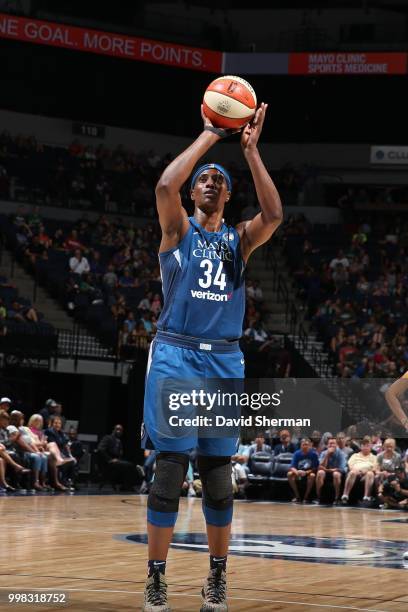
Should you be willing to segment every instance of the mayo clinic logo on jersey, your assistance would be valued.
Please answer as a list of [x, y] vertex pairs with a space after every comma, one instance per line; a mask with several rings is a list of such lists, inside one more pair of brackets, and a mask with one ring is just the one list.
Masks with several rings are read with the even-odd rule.
[[193, 249], [193, 256], [199, 258], [210, 259], [208, 260], [233, 261], [233, 254], [229, 248], [228, 244], [225, 240], [215, 241], [210, 242], [199, 239], [197, 241], [197, 247]]
[[230, 233], [224, 233], [222, 237], [223, 239], [223, 240], [232, 242], [234, 240], [234, 236], [233, 232], [228, 232]]
[[[304, 536], [298, 536], [247, 534], [233, 534], [231, 538], [229, 554], [244, 556], [307, 562], [401, 569], [405, 569], [402, 556], [406, 549], [405, 541], [347, 539], [339, 538], [320, 538]], [[170, 547], [177, 549], [208, 553], [208, 541], [205, 533], [175, 533]], [[135, 543], [147, 544], [147, 534], [130, 534], [113, 536], [117, 539]]]

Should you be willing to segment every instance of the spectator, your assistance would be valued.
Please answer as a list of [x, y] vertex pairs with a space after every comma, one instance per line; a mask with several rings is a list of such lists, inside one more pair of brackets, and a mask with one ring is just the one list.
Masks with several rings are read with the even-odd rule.
[[401, 465], [396, 468], [396, 473], [389, 476], [380, 484], [378, 492], [380, 501], [385, 509], [390, 508], [403, 509], [407, 510], [408, 506], [408, 479], [404, 469]]
[[249, 447], [248, 454], [248, 464], [251, 468], [251, 460], [254, 453], [261, 452], [268, 453], [272, 454], [272, 450], [270, 446], [265, 443], [265, 436], [263, 432], [259, 432], [256, 436], [254, 443]]
[[345, 456], [347, 462], [349, 458], [353, 453], [355, 451], [349, 446], [347, 445], [347, 441], [346, 434], [343, 432], [339, 432], [336, 437], [337, 447]]
[[329, 266], [332, 271], [336, 269], [338, 265], [341, 265], [344, 269], [348, 269], [350, 264], [348, 259], [345, 256], [343, 250], [339, 250], [336, 257], [331, 260], [329, 264]]
[[327, 442], [327, 449], [321, 453], [319, 460], [319, 466], [316, 479], [316, 489], [318, 502], [321, 503], [321, 494], [322, 488], [326, 481], [329, 481], [330, 485], [334, 487], [335, 494], [334, 498], [334, 502], [336, 505], [340, 504], [340, 490], [342, 478], [346, 471], [347, 465], [345, 456], [337, 446], [337, 442], [335, 437], [330, 437]]
[[51, 399], [51, 398], [46, 401], [44, 406], [39, 412], [43, 419], [43, 422], [46, 428], [50, 427], [49, 426], [49, 422], [51, 414], [54, 414], [54, 410], [57, 405], [57, 404], [54, 399]]
[[132, 463], [123, 459], [123, 449], [122, 438], [124, 429], [122, 425], [118, 424], [113, 429], [112, 434], [104, 436], [98, 446], [98, 453], [102, 468], [106, 470], [110, 475], [111, 479], [120, 483], [121, 489], [126, 491], [133, 490], [134, 485], [141, 482], [141, 480], [144, 476], [143, 470], [140, 466], [136, 466]]
[[379, 469], [376, 456], [371, 453], [371, 441], [369, 437], [365, 437], [362, 442], [360, 452], [353, 454], [348, 461], [349, 472], [346, 479], [344, 493], [341, 499], [343, 504], [347, 504], [349, 500], [349, 494], [358, 480], [364, 482], [364, 493], [363, 502], [367, 503], [371, 501], [371, 495], [374, 483], [375, 472]]
[[273, 449], [275, 456], [284, 453], [294, 453], [297, 449], [297, 445], [291, 441], [291, 436], [289, 430], [282, 430], [279, 435], [280, 442], [275, 445]]
[[303, 438], [300, 445], [300, 449], [295, 452], [293, 456], [290, 468], [288, 472], [288, 481], [295, 495], [292, 502], [299, 503], [301, 502], [298, 481], [306, 481], [306, 489], [303, 501], [303, 503], [310, 503], [309, 496], [315, 483], [316, 473], [319, 463], [319, 457], [316, 451], [312, 446], [311, 440], [308, 438]]
[[[17, 458], [13, 452], [13, 445], [10, 440], [9, 434], [7, 430], [10, 419], [8, 412], [0, 409], [0, 458], [2, 459], [5, 470], [10, 468], [20, 475], [29, 474], [30, 470], [25, 468], [16, 461]], [[5, 472], [3, 480], [1, 477], [1, 467], [0, 469], [0, 486], [7, 490], [11, 491], [14, 489], [5, 482]]]
[[112, 290], [118, 286], [118, 279], [117, 275], [114, 270], [114, 266], [110, 263], [107, 268], [107, 272], [104, 274], [103, 279], [103, 283], [107, 289]]
[[8, 412], [10, 410], [11, 404], [12, 403], [10, 398], [6, 397], [2, 397], [0, 400], [0, 411], [4, 411]]
[[90, 266], [87, 258], [83, 256], [80, 249], [75, 249], [74, 254], [69, 260], [69, 266], [72, 273], [79, 275], [90, 272]]
[[[59, 467], [63, 474], [68, 484], [72, 484], [74, 480], [76, 461], [72, 455], [68, 444], [69, 440], [67, 436], [62, 430], [63, 424], [62, 417], [56, 414], [50, 417], [50, 425], [44, 432], [49, 444], [50, 443], [55, 443], [61, 455], [62, 462]], [[56, 484], [56, 488], [63, 491], [68, 489], [58, 481]]]
[[380, 485], [386, 479], [394, 475], [402, 465], [402, 459], [400, 454], [396, 452], [396, 441], [392, 438], [387, 438], [384, 442], [383, 447], [383, 451], [377, 455], [377, 462], [378, 464], [376, 480], [377, 485]]
[[24, 426], [24, 415], [21, 411], [14, 410], [10, 415], [10, 424], [7, 428], [8, 433], [11, 440], [23, 455], [25, 461], [29, 463], [33, 476], [33, 488], [38, 491], [42, 491], [47, 490], [46, 480], [48, 469], [48, 457], [34, 442], [29, 428]]

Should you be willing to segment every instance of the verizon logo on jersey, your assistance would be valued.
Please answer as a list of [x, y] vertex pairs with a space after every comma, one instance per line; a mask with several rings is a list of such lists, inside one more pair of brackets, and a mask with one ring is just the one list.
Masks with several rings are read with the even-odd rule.
[[198, 299], [202, 299], [214, 301], [228, 301], [230, 298], [232, 294], [220, 294], [209, 291], [193, 290], [192, 288], [191, 292], [191, 296], [194, 298]]

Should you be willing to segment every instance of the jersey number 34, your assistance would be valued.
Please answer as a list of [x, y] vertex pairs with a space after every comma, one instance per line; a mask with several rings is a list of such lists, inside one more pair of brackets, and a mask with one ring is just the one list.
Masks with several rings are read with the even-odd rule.
[[204, 272], [204, 277], [198, 279], [199, 286], [203, 288], [208, 289], [212, 284], [219, 287], [222, 292], [225, 289], [226, 283], [226, 274], [222, 272], [223, 268], [223, 262], [220, 262], [213, 278], [213, 270], [214, 266], [211, 260], [205, 259], [201, 261], [200, 266], [202, 268], [206, 268]]

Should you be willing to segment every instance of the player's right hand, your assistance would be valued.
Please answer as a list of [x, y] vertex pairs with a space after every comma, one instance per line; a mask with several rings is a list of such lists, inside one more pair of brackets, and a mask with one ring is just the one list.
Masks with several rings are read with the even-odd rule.
[[210, 119], [206, 116], [204, 112], [203, 105], [201, 105], [201, 114], [203, 121], [204, 126], [204, 130], [210, 131], [216, 134], [221, 139], [229, 136], [233, 134], [241, 132], [242, 128], [236, 129], [230, 129], [218, 128], [213, 125]]

